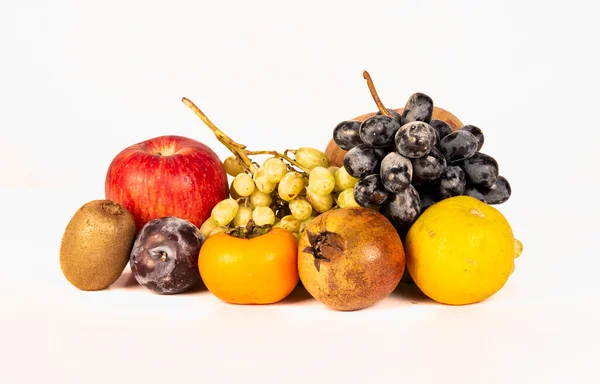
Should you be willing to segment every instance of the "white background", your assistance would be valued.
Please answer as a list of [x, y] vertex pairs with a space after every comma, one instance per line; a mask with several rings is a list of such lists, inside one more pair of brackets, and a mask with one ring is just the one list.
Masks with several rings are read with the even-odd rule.
[[[598, 118], [598, 19], [592, 1], [442, 1], [344, 2], [111, 1], [19, 1], [0, 4], [0, 231], [2, 242], [0, 277], [0, 383], [258, 382], [262, 383], [323, 382], [458, 382], [463, 383], [562, 382], [597, 382], [600, 378], [593, 366], [600, 354], [598, 295]], [[80, 292], [68, 284], [59, 270], [58, 249], [63, 230], [73, 213], [87, 201], [104, 197], [104, 175], [111, 160], [121, 149], [151, 137], [176, 133], [207, 143], [223, 158], [229, 153], [180, 101], [184, 95], [196, 102], [223, 131], [252, 149], [285, 149], [306, 145], [324, 149], [337, 122], [375, 109], [361, 72], [369, 70], [385, 105], [400, 108], [414, 91], [428, 93], [437, 105], [482, 128], [487, 139], [483, 151], [497, 158], [514, 191], [510, 201], [499, 206], [526, 247], [508, 284], [494, 297], [475, 306], [449, 307], [433, 303], [406, 286], [371, 309], [350, 313], [332, 312], [299, 291], [279, 305], [259, 307], [232, 306], [222, 303], [205, 291], [164, 298], [138, 287], [127, 272], [110, 290], [94, 293]]]

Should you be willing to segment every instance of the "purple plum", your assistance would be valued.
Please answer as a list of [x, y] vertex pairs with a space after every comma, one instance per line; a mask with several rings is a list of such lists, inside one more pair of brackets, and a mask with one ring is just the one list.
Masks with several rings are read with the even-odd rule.
[[130, 256], [130, 264], [133, 275], [139, 284], [159, 294], [174, 294], [187, 291], [201, 279], [198, 267], [198, 257], [204, 238], [197, 227], [188, 221], [172, 216], [154, 219], [143, 226], [134, 243]]

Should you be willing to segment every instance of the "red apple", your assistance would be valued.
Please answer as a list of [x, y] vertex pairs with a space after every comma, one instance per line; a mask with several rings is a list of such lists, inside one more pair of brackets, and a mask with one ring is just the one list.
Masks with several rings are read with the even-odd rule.
[[206, 145], [190, 138], [172, 135], [158, 137], [135, 144], [121, 151], [113, 160], [108, 169], [105, 184], [105, 194], [107, 199], [120, 203], [128, 209], [134, 217], [138, 231], [152, 219], [169, 216], [175, 216], [188, 221], [199, 227], [209, 217], [214, 206], [220, 201], [228, 197], [228, 181], [224, 167], [217, 154]]

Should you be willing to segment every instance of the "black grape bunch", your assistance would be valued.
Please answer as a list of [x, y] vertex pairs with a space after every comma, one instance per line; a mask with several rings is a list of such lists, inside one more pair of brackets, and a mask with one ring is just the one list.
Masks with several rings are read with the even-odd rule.
[[511, 196], [511, 188], [506, 178], [500, 175], [497, 161], [491, 156], [480, 151], [484, 143], [483, 131], [474, 125], [466, 125], [455, 131], [445, 121], [433, 119], [434, 103], [428, 95], [416, 92], [408, 99], [402, 114], [386, 109], [379, 99], [370, 75], [365, 70], [363, 74], [379, 112], [361, 122], [349, 120], [340, 123], [333, 129], [333, 141], [346, 152], [343, 165], [348, 174], [359, 179], [353, 190], [355, 201], [362, 207], [377, 209], [389, 219], [401, 233], [406, 231], [422, 212], [435, 203], [454, 196], [469, 195], [491, 205], [504, 203]]

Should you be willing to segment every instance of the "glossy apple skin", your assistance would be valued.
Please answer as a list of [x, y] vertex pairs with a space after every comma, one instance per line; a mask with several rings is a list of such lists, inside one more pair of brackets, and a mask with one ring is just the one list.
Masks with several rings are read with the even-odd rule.
[[180, 136], [168, 135], [153, 138], [130, 146], [121, 151], [113, 160], [108, 169], [105, 182], [105, 197], [126, 207], [135, 219], [137, 232], [152, 219], [174, 215], [190, 222], [199, 228], [210, 215], [212, 208], [220, 201], [228, 197], [228, 179], [222, 163], [214, 151], [204, 144], [192, 139]]

